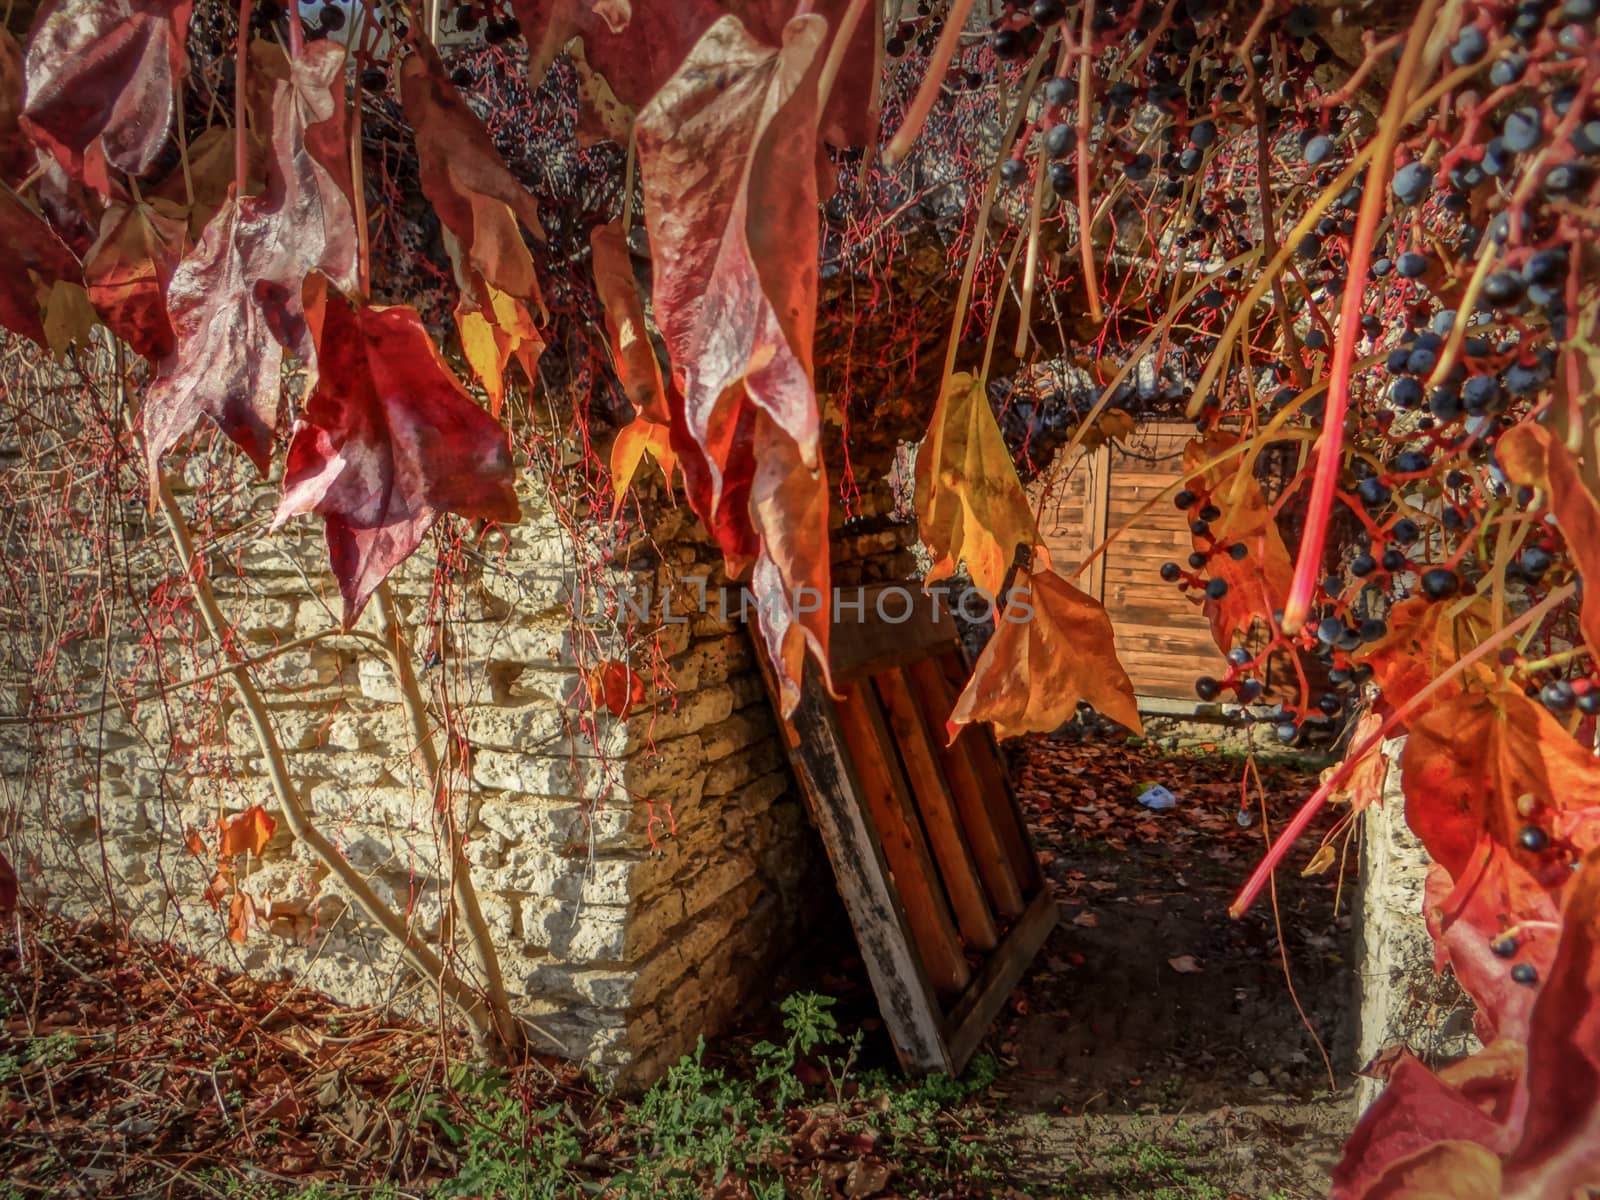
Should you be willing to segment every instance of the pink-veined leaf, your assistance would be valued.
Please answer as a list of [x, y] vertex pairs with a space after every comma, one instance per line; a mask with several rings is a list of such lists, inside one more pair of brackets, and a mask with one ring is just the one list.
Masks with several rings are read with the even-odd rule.
[[344, 50], [326, 40], [306, 46], [301, 57], [282, 67], [272, 93], [273, 128], [267, 163], [267, 189], [261, 197], [229, 198], [176, 271], [166, 293], [176, 344], [147, 392], [144, 422], [147, 458], [153, 479], [161, 456], [204, 415], [215, 423], [266, 473], [281, 386], [281, 344], [309, 363], [315, 355], [302, 293], [307, 277], [316, 271], [347, 291], [355, 287], [355, 231], [344, 145], [344, 107], [335, 90], [343, 87]]
[[275, 528], [296, 514], [314, 512], [324, 517], [331, 561], [345, 604], [345, 622], [352, 623], [377, 585], [412, 551], [444, 512], [510, 523], [518, 518], [508, 440], [498, 425], [474, 402], [444, 364], [416, 312], [406, 306], [353, 308], [335, 293], [329, 293], [317, 338], [318, 377], [289, 447], [281, 501], [274, 519]]
[[87, 154], [97, 140], [107, 160], [120, 170], [137, 176], [150, 168], [165, 145], [171, 129], [177, 85], [187, 69], [186, 36], [193, 0], [51, 0], [38, 18], [25, 55], [25, 98], [23, 119], [37, 142], [51, 150], [75, 178], [88, 178], [105, 190]]
[[750, 568], [761, 628], [787, 712], [798, 701], [798, 673], [807, 645], [826, 672], [829, 581], [828, 488], [818, 449], [819, 419], [811, 363], [817, 288], [816, 88], [825, 24], [819, 16], [798, 17], [784, 28], [782, 50], [761, 44], [731, 15], [712, 24], [676, 72], [639, 113], [636, 130], [646, 221], [656, 268], [652, 291], [657, 322], [672, 361], [672, 446], [684, 471], [691, 505], [719, 540], [732, 575]]

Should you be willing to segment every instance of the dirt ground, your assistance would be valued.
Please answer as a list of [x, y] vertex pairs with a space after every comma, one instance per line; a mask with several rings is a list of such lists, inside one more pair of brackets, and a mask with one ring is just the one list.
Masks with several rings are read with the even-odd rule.
[[[1224, 910], [1263, 847], [1263, 820], [1279, 826], [1314, 786], [1305, 769], [1262, 766], [1240, 822], [1242, 758], [1201, 735], [1181, 752], [1097, 734], [1029, 739], [1012, 747], [1013, 776], [1063, 916], [958, 1086], [900, 1077], [842, 906], [830, 905], [747, 1021], [641, 1101], [606, 1092], [569, 1064], [539, 1061], [495, 1082], [451, 1066], [463, 1047], [377, 1011], [352, 1011], [282, 984], [261, 985], [163, 948], [118, 946], [102, 932], [31, 919], [21, 961], [7, 937], [0, 960], [0, 1200], [46, 1195], [219, 1196], [229, 1200], [362, 1196], [852, 1197], [1278, 1200], [1322, 1195], [1351, 1119], [1349, 872], [1300, 877], [1310, 846], [1281, 875], [1276, 900], [1233, 922]], [[784, 1043], [780, 1001], [799, 992], [828, 996], [842, 1035], [861, 1038], [837, 1084], [813, 1059], [776, 1057], [767, 1042]], [[804, 1082], [799, 1101], [774, 1104], [772, 1065]], [[1135, 799], [1152, 782], [1177, 794], [1176, 807], [1152, 812]], [[1331, 1060], [1331, 1074], [1285, 983], [1285, 957], [1299, 1001]], [[660, 1170], [674, 1147], [691, 1169]], [[740, 1144], [765, 1135], [764, 1149], [750, 1156]], [[730, 1156], [734, 1169], [705, 1164], [709, 1154]]]
[[[1278, 880], [1275, 918], [1270, 894], [1242, 919], [1230, 920], [1226, 908], [1263, 850], [1263, 801], [1271, 828], [1283, 823], [1315, 785], [1315, 764], [1277, 758], [1262, 766], [1249, 794], [1250, 824], [1239, 821], [1245, 762], [1237, 744], [1217, 745], [1203, 725], [1168, 728], [1162, 747], [1089, 732], [1030, 738], [1010, 746], [1014, 780], [1063, 917], [982, 1047], [1002, 1064], [999, 1077], [983, 1095], [1014, 1158], [1007, 1183], [1022, 1195], [1293, 1198], [1325, 1195], [1341, 1144], [1353, 1124], [1351, 918], [1354, 864], [1310, 878], [1299, 874], [1328, 821], [1320, 822]], [[871, 1024], [871, 1001], [862, 966], [848, 954], [827, 956], [849, 934], [840, 912], [784, 986], [814, 986], [846, 995], [853, 1018]], [[1161, 783], [1179, 797], [1175, 808], [1152, 812], [1136, 802], [1147, 783]], [[867, 1046], [868, 1061], [890, 1055], [885, 1035]], [[1295, 1005], [1296, 995], [1317, 1035], [1313, 1038]]]

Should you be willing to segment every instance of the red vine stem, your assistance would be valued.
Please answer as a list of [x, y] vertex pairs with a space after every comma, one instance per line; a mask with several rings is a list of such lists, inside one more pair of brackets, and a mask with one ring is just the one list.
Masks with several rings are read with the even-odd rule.
[[1355, 348], [1375, 234], [1387, 206], [1387, 195], [1395, 148], [1403, 126], [1413, 85], [1432, 27], [1439, 0], [1424, 0], [1413, 21], [1379, 127], [1349, 255], [1348, 280], [1343, 295], [1329, 383], [1322, 436], [1317, 446], [1317, 466], [1308, 507], [1307, 523], [1281, 625], [1285, 633], [1296, 634], [1305, 623], [1321, 568], [1333, 498], [1338, 479]]
[[1300, 837], [1331, 794], [1350, 776], [1357, 764], [1414, 711], [1438, 693], [1442, 687], [1518, 633], [1540, 621], [1548, 612], [1574, 595], [1578, 586], [1574, 582], [1552, 592], [1538, 605], [1482, 642], [1389, 715], [1378, 730], [1348, 752], [1344, 760], [1307, 800], [1269, 849], [1228, 909], [1230, 917], [1240, 918], [1256, 900], [1293, 843]]
[[243, 198], [246, 189], [247, 173], [246, 95], [249, 39], [249, 27], [253, 6], [253, 0], [240, 0], [236, 52], [236, 66], [235, 161], [236, 197]]

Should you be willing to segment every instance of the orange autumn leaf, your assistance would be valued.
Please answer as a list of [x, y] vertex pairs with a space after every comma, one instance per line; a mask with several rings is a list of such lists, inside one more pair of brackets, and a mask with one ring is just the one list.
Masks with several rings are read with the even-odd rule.
[[[1582, 465], [1547, 427], [1525, 421], [1502, 436], [1496, 447], [1496, 458], [1508, 477], [1517, 483], [1542, 489], [1584, 584], [1579, 623], [1590, 652], [1600, 654], [1600, 499], [1587, 483]], [[1600, 464], [1589, 463], [1590, 478]]]
[[917, 454], [915, 475], [916, 505], [920, 532], [934, 559], [926, 582], [948, 578], [964, 562], [975, 586], [997, 597], [1019, 544], [1031, 546], [1038, 540], [1033, 516], [1009, 452], [990, 407], [984, 379], [959, 371], [945, 381], [930, 423], [929, 434]]
[[1139, 733], [1142, 726], [1131, 682], [1116, 656], [1111, 623], [1102, 605], [1045, 566], [1012, 590], [1009, 601], [948, 721], [951, 737], [960, 725], [989, 720], [1000, 737], [1053, 730], [1074, 716], [1078, 702], [1084, 699], [1104, 715]]
[[254, 899], [243, 891], [235, 890], [230, 898], [229, 909], [228, 937], [230, 941], [243, 944], [259, 923], [261, 913]]
[[[1256, 479], [1241, 472], [1245, 458], [1239, 455], [1202, 471], [1202, 465], [1238, 444], [1237, 436], [1217, 430], [1188, 444], [1182, 458], [1189, 486], [1222, 512], [1210, 525], [1210, 536], [1194, 535], [1195, 549], [1203, 554], [1215, 548], [1202, 572], [1205, 578], [1225, 581], [1228, 589], [1220, 600], [1206, 599], [1205, 609], [1216, 644], [1225, 651], [1231, 648], [1236, 635], [1247, 634], [1255, 621], [1269, 622], [1272, 613], [1282, 608], [1290, 590], [1294, 568], [1284, 540]], [[1227, 550], [1237, 544], [1245, 547], [1245, 558], [1235, 560]]]
[[[1390, 708], [1400, 707], [1444, 673], [1492, 633], [1488, 602], [1483, 599], [1444, 603], [1417, 596], [1398, 601], [1388, 613], [1388, 631], [1382, 638], [1361, 648], [1354, 657], [1372, 668], [1374, 683]], [[1454, 681], [1442, 685], [1439, 696], [1455, 694], [1469, 681], [1487, 682], [1493, 677], [1489, 667], [1478, 663]]]
[[474, 288], [464, 287], [454, 314], [464, 357], [485, 388], [491, 415], [498, 418], [503, 406], [506, 387], [505, 372], [509, 361], [516, 360], [530, 384], [535, 380], [538, 363], [545, 346], [527, 306], [520, 300], [480, 279], [473, 282], [482, 286]]
[[[1380, 804], [1389, 766], [1381, 742], [1373, 742], [1339, 786], [1329, 793], [1328, 803], [1350, 803], [1353, 812], [1359, 812], [1374, 804]], [[1363, 746], [1378, 733], [1385, 721], [1377, 712], [1370, 710], [1362, 715], [1349, 739], [1349, 745], [1353, 747]], [[1337, 764], [1323, 771], [1321, 778], [1324, 782], [1341, 767]]]
[[205, 851], [204, 841], [198, 829], [191, 826], [185, 831], [184, 840], [185, 849], [192, 856], [198, 858], [204, 857]]
[[[1479, 1005], [1480, 1024], [1501, 1036], [1517, 1036], [1526, 1019], [1530, 993], [1507, 978], [1505, 963], [1486, 951], [1490, 942], [1520, 922], [1537, 922], [1519, 941], [1519, 957], [1539, 968], [1554, 950], [1554, 939], [1543, 929], [1556, 919], [1562, 890], [1571, 880], [1570, 856], [1600, 845], [1600, 762], [1545, 709], [1509, 685], [1491, 693], [1462, 692], [1432, 705], [1412, 720], [1402, 763], [1407, 822], [1449, 881], [1448, 886], [1431, 886], [1427, 908], [1430, 924], [1454, 966], [1458, 979]], [[1538, 841], [1531, 849], [1522, 835], [1531, 828]]]
[[670, 420], [659, 360], [646, 328], [646, 320], [621, 219], [594, 227], [590, 236], [595, 284], [604, 310], [613, 362], [624, 391], [638, 414], [664, 426]]
[[643, 464], [644, 456], [648, 454], [660, 467], [664, 475], [670, 480], [676, 464], [676, 456], [670, 447], [670, 433], [667, 425], [655, 423], [641, 416], [637, 417], [619, 432], [612, 446], [610, 461], [614, 492], [613, 515], [620, 509], [626, 495]]
[[644, 681], [629, 665], [618, 660], [608, 660], [590, 670], [586, 678], [587, 689], [591, 705], [596, 709], [604, 709], [617, 717], [625, 717], [635, 705], [643, 701], [645, 693]]
[[258, 803], [225, 824], [222, 831], [219, 852], [222, 857], [228, 858], [247, 851], [259, 857], [275, 830], [276, 822]]

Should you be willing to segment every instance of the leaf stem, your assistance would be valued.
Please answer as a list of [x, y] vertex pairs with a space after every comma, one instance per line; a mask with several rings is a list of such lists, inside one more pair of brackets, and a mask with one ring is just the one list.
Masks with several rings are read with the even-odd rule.
[[236, 94], [235, 99], [235, 197], [244, 198], [247, 180], [247, 105], [246, 98], [250, 23], [254, 0], [240, 0], [238, 19], [235, 71]]

